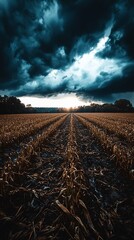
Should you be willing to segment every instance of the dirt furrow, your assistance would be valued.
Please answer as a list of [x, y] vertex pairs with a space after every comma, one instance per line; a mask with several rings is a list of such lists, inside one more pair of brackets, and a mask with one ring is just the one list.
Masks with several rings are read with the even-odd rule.
[[[48, 134], [44, 133], [44, 136], [40, 137], [36, 148], [36, 142], [33, 141], [34, 146], [30, 152], [30, 156], [23, 154], [26, 158], [24, 162], [18, 162], [18, 171], [12, 166], [7, 172], [3, 180], [1, 175], [0, 182], [0, 239], [3, 240], [68, 240], [72, 239], [79, 240], [109, 240], [132, 240], [134, 233], [134, 217], [133, 213], [134, 207], [133, 189], [132, 182], [125, 177], [122, 172], [118, 169], [113, 160], [113, 156], [104, 151], [100, 145], [99, 141], [93, 136], [89, 130], [79, 122], [76, 116], [72, 114], [60, 121], [49, 127]], [[35, 147], [36, 151], [32, 151]]]
[[0, 163], [2, 166], [5, 162], [6, 161], [11, 160], [13, 161], [17, 159], [17, 157], [20, 153], [23, 147], [24, 149], [30, 141], [36, 141], [37, 137], [41, 135], [44, 131], [46, 131], [48, 127], [61, 118], [63, 117], [61, 116], [57, 116], [50, 119], [47, 119], [41, 126], [36, 129], [36, 128], [31, 131], [31, 134], [27, 134], [27, 132], [24, 132], [24, 136], [21, 136], [15, 143], [10, 142], [10, 144], [4, 146], [0, 146]]
[[64, 156], [67, 142], [68, 131], [69, 125], [69, 115], [64, 123], [49, 137], [41, 144], [40, 149], [32, 158], [30, 164], [20, 173], [15, 172], [13, 182], [11, 178], [9, 182], [4, 182], [0, 178], [0, 185], [1, 189], [0, 202], [1, 209], [0, 214], [0, 240], [21, 240], [30, 239], [28, 240], [37, 239], [51, 239], [51, 231], [54, 234], [56, 227], [53, 222], [57, 217], [56, 209], [53, 205], [61, 189], [62, 183], [60, 179], [62, 172], [61, 166], [64, 160]]
[[88, 203], [88, 208], [92, 216], [92, 220], [97, 230], [100, 234], [105, 240], [110, 239], [115, 240], [120, 239], [124, 240], [133, 239], [134, 233], [134, 203], [133, 188], [132, 181], [128, 180], [123, 174], [116, 166], [114, 161], [112, 160], [113, 156], [104, 151], [97, 140], [86, 127], [81, 124], [75, 116], [76, 139], [77, 141], [77, 147], [79, 151], [79, 156], [83, 164], [84, 169], [87, 181], [87, 184], [89, 184]]

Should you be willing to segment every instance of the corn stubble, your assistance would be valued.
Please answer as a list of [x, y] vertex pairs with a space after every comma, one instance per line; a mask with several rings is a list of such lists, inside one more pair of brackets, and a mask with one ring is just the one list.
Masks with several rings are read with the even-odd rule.
[[77, 145], [75, 137], [74, 119], [71, 115], [69, 134], [68, 138], [68, 142], [66, 150], [66, 161], [63, 165], [63, 172], [62, 176], [63, 188], [60, 193], [58, 199], [59, 200], [56, 200], [57, 207], [58, 207], [62, 214], [61, 216], [61, 220], [59, 224], [61, 224], [67, 232], [71, 239], [86, 239], [90, 236], [90, 232], [94, 234], [95, 235], [97, 239], [101, 239], [101, 237], [95, 228], [92, 221], [88, 210], [85, 203], [84, 202], [85, 196], [86, 198], [88, 188], [86, 187], [86, 183], [83, 168], [77, 152]]
[[108, 121], [100, 117], [99, 121], [98, 119], [97, 119], [93, 116], [94, 118], [87, 116], [78, 115], [77, 117], [80, 122], [88, 129], [91, 131], [92, 135], [100, 141], [101, 145], [111, 153], [115, 159], [117, 164], [118, 165], [128, 174], [129, 174], [131, 178], [133, 178], [134, 162], [134, 124], [125, 124], [125, 128], [124, 126], [124, 122], [123, 125], [119, 120], [119, 123], [117, 119], [116, 123], [112, 123], [111, 125], [111, 121]]
[[[82, 114], [57, 114], [52, 116], [48, 114], [45, 117], [41, 115], [37, 117], [21, 117], [25, 120], [24, 127], [20, 115], [16, 132], [13, 127], [15, 119], [10, 118], [4, 127], [4, 120], [0, 124], [2, 126], [0, 139], [1, 149], [0, 156], [7, 160], [1, 165], [0, 172], [0, 222], [2, 234], [0, 239], [21, 240], [27, 239], [31, 240], [35, 239], [40, 240], [51, 239], [70, 239], [81, 240], [118, 239], [114, 235], [114, 227], [113, 220], [119, 217], [117, 211], [106, 212], [96, 195], [92, 193], [98, 217], [97, 222], [94, 219], [90, 205], [90, 194], [92, 187], [88, 181], [79, 152], [77, 141], [77, 130], [76, 119], [85, 127], [110, 155], [112, 160], [116, 162], [118, 168], [125, 172], [127, 178], [133, 181], [134, 173], [134, 163], [133, 158], [134, 154], [134, 150], [133, 146], [134, 140], [132, 133], [134, 131], [133, 126], [134, 120], [130, 117], [128, 121], [122, 117], [116, 119], [113, 115], [108, 116]], [[53, 162], [51, 157], [47, 158], [43, 158], [44, 150], [49, 140], [51, 154], [51, 139], [59, 132], [58, 139], [55, 136], [55, 143], [61, 138], [63, 142], [63, 153], [60, 153], [60, 149], [56, 150], [61, 156], [61, 162], [57, 155]], [[17, 142], [20, 149], [14, 161], [9, 153], [13, 148], [13, 144]], [[66, 139], [62, 139], [63, 131], [67, 131], [65, 133]], [[25, 145], [22, 143], [29, 136]], [[88, 172], [92, 175], [92, 169]], [[106, 183], [102, 181], [101, 184], [105, 185]], [[63, 141], [67, 139], [67, 144]], [[46, 216], [51, 218], [46, 220]], [[93, 169], [94, 175], [97, 174]], [[117, 204], [123, 204], [122, 201]], [[55, 187], [53, 187], [55, 181]]]

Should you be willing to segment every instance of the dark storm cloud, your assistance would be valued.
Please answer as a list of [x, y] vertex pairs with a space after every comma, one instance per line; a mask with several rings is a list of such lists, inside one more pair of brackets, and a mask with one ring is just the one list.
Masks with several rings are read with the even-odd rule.
[[76, 41], [83, 36], [86, 38], [88, 38], [84, 40], [92, 45], [95, 44], [102, 35], [107, 22], [108, 21], [109, 21], [112, 15], [113, 3], [113, 2], [116, 2], [111, 0], [109, 1], [93, 0], [88, 0], [80, 1], [76, 0], [74, 1], [60, 0], [59, 2], [61, 5], [59, 13], [62, 16], [64, 16], [64, 29], [65, 29], [62, 41], [63, 41], [66, 47], [68, 52], [72, 49]]
[[[47, 85], [43, 86], [42, 83], [42, 82], [36, 85], [38, 86], [35, 87], [30, 85], [23, 88], [18, 89], [16, 92], [16, 96], [20, 97], [23, 96], [33, 96], [31, 95], [38, 96], [44, 96], [44, 97], [46, 96], [51, 97], [51, 96], [59, 94], [65, 92], [63, 93], [67, 93], [69, 92], [68, 88], [68, 84], [67, 81], [65, 81], [59, 85], [55, 86], [51, 85]], [[11, 95], [15, 94], [14, 93], [14, 89], [12, 92], [11, 90]]]
[[[90, 98], [90, 97], [95, 100], [112, 100], [113, 98], [113, 94], [117, 94], [123, 93], [134, 92], [134, 79], [133, 81], [134, 75], [134, 64], [132, 64], [124, 68], [121, 75], [114, 76], [114, 77], [109, 75], [108, 73], [102, 72], [101, 76], [96, 79], [96, 80], [89, 89], [87, 88], [82, 90], [84, 91], [77, 94], [79, 95], [83, 95], [85, 99], [86, 98]], [[109, 82], [108, 80], [109, 78]]]
[[126, 57], [131, 60], [134, 59], [134, 44], [133, 46], [134, 40], [134, 1], [132, 0], [121, 0], [116, 4], [115, 5], [115, 18], [113, 27], [110, 34], [108, 43], [107, 44], [105, 50], [100, 53], [97, 55], [103, 58], [107, 58], [105, 57], [111, 58], [115, 57], [117, 58], [121, 58]]
[[[133, 14], [134, 10], [133, 5], [133, 1], [120, 1], [110, 0], [106, 1], [98, 0], [43, 0], [38, 1], [36, 0], [0, 0], [0, 89], [6, 91], [17, 96], [28, 95], [42, 95], [42, 96], [64, 92], [69, 92], [73, 91], [80, 92], [84, 95], [104, 98], [104, 96], [124, 91], [128, 92], [128, 90], [133, 91], [132, 68], [131, 68], [134, 55], [133, 45], [134, 39], [134, 33]], [[96, 53], [96, 57], [103, 59], [125, 59], [125, 63], [122, 68], [122, 74], [113, 74], [106, 71], [96, 74], [96, 80], [90, 84], [84, 80], [90, 78], [87, 71], [83, 71], [80, 75], [81, 79], [76, 80], [73, 76], [72, 70], [77, 56], [81, 57], [85, 53], [90, 52], [104, 36], [106, 28], [110, 28], [111, 23], [112, 27], [105, 49]], [[59, 70], [59, 76], [53, 75], [53, 70]], [[71, 71], [70, 76], [67, 74]], [[121, 88], [118, 87], [122, 84]], [[90, 65], [89, 72], [90, 74]]]

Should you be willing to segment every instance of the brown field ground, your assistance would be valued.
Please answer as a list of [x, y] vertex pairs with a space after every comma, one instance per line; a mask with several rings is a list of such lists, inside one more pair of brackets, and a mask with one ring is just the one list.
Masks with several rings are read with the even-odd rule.
[[134, 114], [100, 113], [89, 113], [65, 114], [38, 114], [16, 115], [1, 115], [0, 118], [0, 240], [69, 240], [73, 239], [76, 240], [134, 240], [134, 189], [133, 185], [134, 179]]

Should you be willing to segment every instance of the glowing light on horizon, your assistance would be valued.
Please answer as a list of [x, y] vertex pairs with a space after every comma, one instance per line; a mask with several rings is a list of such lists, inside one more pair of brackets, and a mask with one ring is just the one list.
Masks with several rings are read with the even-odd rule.
[[90, 105], [92, 101], [85, 101], [77, 97], [75, 93], [72, 93], [68, 94], [59, 94], [56, 96], [40, 98], [42, 97], [19, 97], [19, 98], [23, 104], [24, 103], [25, 105], [30, 104], [33, 106], [31, 107], [50, 107], [50, 108], [54, 107], [65, 108], [69, 109], [70, 108], [74, 108], [79, 106]]

